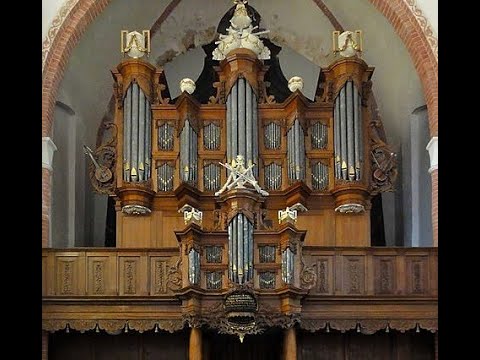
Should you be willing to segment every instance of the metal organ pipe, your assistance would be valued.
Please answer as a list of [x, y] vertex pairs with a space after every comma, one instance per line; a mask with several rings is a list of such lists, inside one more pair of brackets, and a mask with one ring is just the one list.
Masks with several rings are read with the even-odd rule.
[[355, 87], [353, 87], [353, 91], [354, 99], [353, 103], [354, 105], [354, 122], [355, 144], [355, 171], [356, 179], [359, 180], [361, 179], [361, 164], [363, 160], [363, 144], [362, 140], [363, 138], [361, 128], [362, 121], [361, 114], [361, 106], [359, 93]]
[[[243, 78], [239, 78], [232, 88], [230, 93], [227, 98], [226, 104], [227, 136], [227, 161], [230, 162], [238, 155], [243, 155], [246, 167], [253, 163], [258, 164], [258, 127], [257, 100], [254, 92], [247, 80]], [[253, 278], [253, 225], [244, 214], [239, 213], [232, 219], [228, 225], [228, 241], [229, 277], [231, 281], [238, 283], [243, 283]], [[212, 173], [208, 176], [215, 178], [214, 184], [217, 189], [220, 185], [220, 167], [211, 167]], [[253, 174], [258, 178], [258, 166], [253, 167]]]
[[339, 116], [340, 122], [340, 150], [341, 158], [340, 156], [341, 162], [341, 178], [347, 181], [347, 162], [346, 164], [347, 156], [347, 141], [346, 136], [347, 138], [346, 120], [345, 97], [345, 87], [343, 87], [340, 92], [339, 98], [340, 104], [340, 112]]
[[124, 118], [123, 122], [124, 140], [124, 181], [133, 182], [142, 182], [148, 180], [151, 175], [151, 171], [150, 167], [151, 161], [151, 109], [149, 100], [136, 82], [133, 82], [128, 89], [124, 101]]
[[231, 281], [242, 284], [252, 279], [253, 277], [253, 225], [247, 217], [243, 214], [239, 213], [231, 220], [228, 226], [228, 232], [229, 238], [228, 242], [229, 246], [228, 256], [229, 262], [229, 277]]
[[354, 155], [354, 127], [353, 123], [354, 119], [353, 93], [353, 82], [350, 81], [346, 83], [346, 101], [347, 135], [347, 163], [348, 179], [351, 181], [355, 180], [355, 171], [354, 166], [355, 162]]
[[288, 166], [288, 176], [290, 181], [292, 182], [300, 180], [304, 180], [305, 176], [305, 144], [303, 128], [301, 127], [298, 119], [296, 119], [294, 123], [288, 131], [287, 134], [287, 144]]
[[363, 142], [362, 129], [361, 106], [361, 97], [353, 82], [348, 80], [335, 100], [334, 117], [334, 138], [335, 160], [335, 177], [341, 179], [351, 181], [357, 181], [361, 179], [361, 165], [363, 162]]
[[182, 130], [180, 137], [180, 160], [181, 168], [182, 180], [192, 185], [192, 186], [196, 186], [197, 180], [197, 145], [198, 141], [197, 134], [191, 126], [189, 120], [187, 119]]

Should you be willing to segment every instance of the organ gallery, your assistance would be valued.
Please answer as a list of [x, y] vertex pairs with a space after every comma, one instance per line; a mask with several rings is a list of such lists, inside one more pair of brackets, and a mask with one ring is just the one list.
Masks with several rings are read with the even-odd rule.
[[236, 359], [239, 353], [254, 359], [307, 359], [339, 358], [367, 341], [375, 341], [379, 358], [416, 352], [432, 359], [433, 337], [437, 329], [437, 252], [435, 248], [372, 247], [372, 198], [393, 189], [397, 180], [397, 156], [387, 141], [382, 121], [371, 108], [374, 67], [362, 60], [362, 31], [334, 32], [332, 64], [321, 69], [313, 100], [304, 96], [302, 77], [285, 78], [278, 59], [281, 48], [268, 39], [268, 29], [261, 28], [261, 17], [251, 5], [238, 1], [220, 21], [216, 41], [204, 46], [205, 62], [201, 76], [195, 80], [184, 78], [180, 83], [181, 95], [172, 99], [163, 69], [149, 62], [150, 40], [149, 31], [122, 31], [122, 61], [110, 71], [115, 103], [113, 121], [100, 126], [101, 144], [85, 148], [91, 183], [97, 193], [108, 195], [115, 207], [115, 246], [106, 248], [43, 249], [43, 329], [60, 336], [88, 337], [93, 343], [95, 336], [135, 337], [135, 346], [143, 349], [158, 341], [166, 359]]

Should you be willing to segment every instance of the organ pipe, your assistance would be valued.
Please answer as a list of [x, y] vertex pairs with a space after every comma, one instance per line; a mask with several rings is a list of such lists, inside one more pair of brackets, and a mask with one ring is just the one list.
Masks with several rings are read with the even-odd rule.
[[351, 181], [356, 181], [361, 180], [361, 165], [363, 161], [363, 141], [362, 130], [361, 107], [361, 97], [352, 81], [347, 81], [335, 100], [334, 115], [334, 134], [335, 166], [335, 178]]
[[287, 147], [288, 169], [288, 177], [291, 182], [293, 182], [305, 179], [305, 163], [306, 159], [305, 150], [304, 133], [302, 128], [298, 119], [296, 119], [293, 124], [288, 131], [287, 136]]
[[124, 149], [123, 153], [124, 169], [124, 180], [128, 182], [140, 182], [147, 181], [151, 175], [150, 163], [151, 165], [151, 108], [149, 100], [136, 82], [133, 82], [128, 89], [124, 98], [123, 124], [124, 132]]
[[[246, 167], [253, 163], [258, 164], [258, 125], [257, 102], [256, 96], [249, 83], [243, 78], [239, 78], [232, 88], [230, 93], [227, 98], [227, 157], [227, 161], [230, 162], [238, 155], [244, 155]], [[258, 177], [258, 165], [253, 168], [254, 175]]]
[[193, 128], [190, 124], [189, 120], [187, 119], [181, 132], [180, 137], [180, 162], [181, 178], [183, 182], [187, 182], [193, 186], [196, 186], [197, 182], [197, 150], [198, 142], [197, 135]]
[[242, 284], [252, 279], [253, 275], [253, 225], [247, 217], [243, 214], [239, 213], [231, 220], [228, 226], [228, 240], [229, 276], [230, 280], [236, 283]]

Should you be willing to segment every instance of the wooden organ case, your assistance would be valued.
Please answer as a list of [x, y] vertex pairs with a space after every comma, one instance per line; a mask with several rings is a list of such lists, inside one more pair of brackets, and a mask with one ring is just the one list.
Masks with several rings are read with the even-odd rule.
[[[230, 34], [247, 30], [248, 36], [236, 42], [225, 36], [218, 43], [203, 47], [208, 50], [204, 72], [196, 84], [185, 78], [180, 97], [171, 100], [163, 70], [140, 58], [125, 59], [112, 71], [116, 103], [114, 122], [106, 126], [114, 135], [111, 141], [98, 147], [93, 155], [101, 165], [92, 167], [92, 182], [97, 191], [109, 194], [116, 202], [116, 248], [104, 253], [82, 253], [83, 260], [71, 263], [78, 278], [85, 267], [94, 274], [83, 281], [84, 295], [94, 295], [98, 284], [95, 264], [102, 264], [103, 288], [96, 295], [156, 299], [163, 302], [156, 315], [136, 304], [136, 313], [129, 318], [101, 319], [97, 312], [89, 317], [90, 327], [104, 329], [180, 330], [185, 326], [191, 327], [189, 358], [202, 359], [202, 329], [245, 338], [276, 327], [284, 331], [284, 358], [297, 359], [296, 328], [312, 332], [328, 329], [344, 331], [354, 329], [368, 334], [388, 328], [405, 331], [416, 327], [436, 331], [436, 252], [432, 249], [414, 249], [370, 248], [371, 197], [381, 192], [391, 190], [396, 176], [395, 156], [386, 142], [381, 122], [370, 106], [373, 70], [355, 52], [353, 56], [338, 56], [330, 66], [321, 69], [315, 100], [309, 100], [302, 93], [302, 79], [296, 77], [287, 82], [280, 70], [277, 56], [280, 48], [265, 39], [261, 41], [252, 30], [250, 13], [254, 9], [238, 2], [231, 18]], [[71, 258], [45, 251], [45, 261], [63, 261], [63, 274]], [[73, 326], [77, 318], [55, 323], [55, 314], [46, 320], [47, 327]], [[59, 295], [57, 283], [47, 295]], [[418, 306], [411, 298], [423, 299]]]

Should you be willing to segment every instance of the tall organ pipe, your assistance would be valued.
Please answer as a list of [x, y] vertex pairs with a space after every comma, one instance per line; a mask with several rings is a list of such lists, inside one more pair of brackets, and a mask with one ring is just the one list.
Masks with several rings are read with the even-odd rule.
[[151, 163], [151, 107], [148, 99], [138, 84], [134, 81], [129, 87], [124, 98], [124, 117], [123, 121], [124, 141], [123, 159], [124, 165], [124, 181], [133, 182], [140, 182], [148, 180], [151, 175], [150, 165]]
[[335, 177], [341, 179], [351, 181], [357, 181], [361, 179], [361, 165], [363, 162], [363, 142], [362, 129], [361, 106], [361, 97], [353, 82], [348, 80], [335, 100], [334, 115], [334, 139], [335, 161]]
[[239, 213], [231, 220], [228, 226], [229, 242], [228, 254], [229, 264], [229, 277], [231, 281], [242, 284], [252, 279], [253, 275], [253, 225], [245, 215]]
[[305, 176], [305, 151], [304, 132], [302, 128], [298, 119], [296, 119], [293, 124], [290, 128], [287, 133], [287, 147], [288, 169], [288, 176], [290, 181], [292, 182], [300, 180], [304, 180]]
[[[227, 159], [229, 162], [238, 155], [243, 155], [246, 167], [252, 163], [258, 164], [258, 126], [257, 101], [256, 96], [249, 83], [243, 78], [239, 78], [232, 88], [230, 93], [227, 98], [227, 111], [226, 115], [227, 121]], [[258, 177], [258, 166], [254, 166], [253, 171], [254, 175]]]
[[180, 162], [181, 168], [182, 180], [192, 185], [192, 186], [196, 186], [197, 180], [197, 148], [198, 138], [196, 133], [193, 128], [190, 124], [189, 120], [187, 119], [180, 135]]

